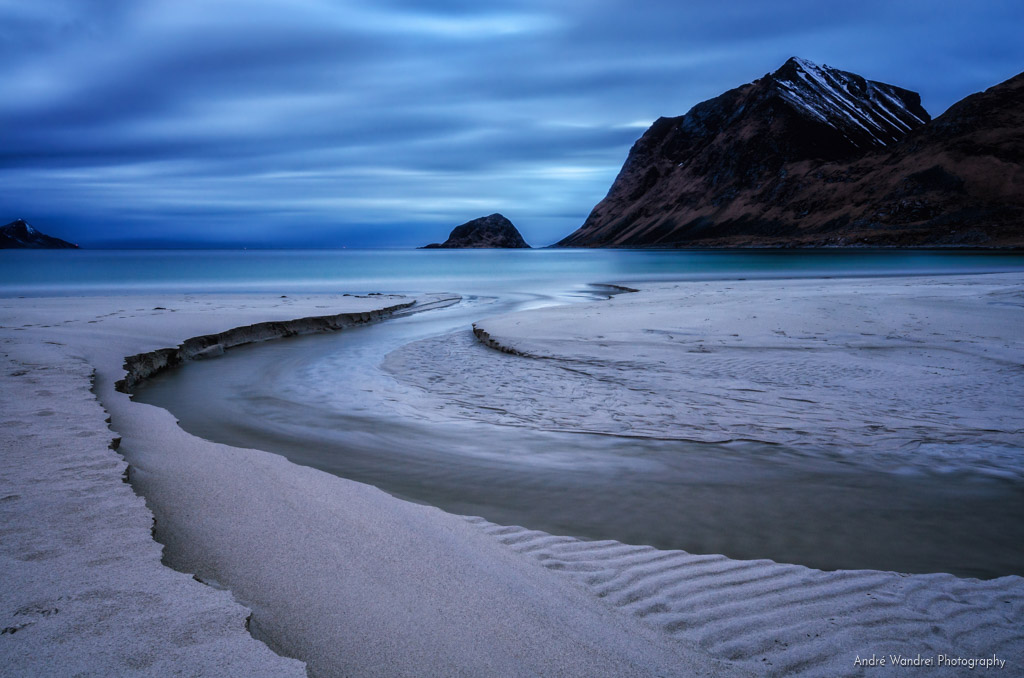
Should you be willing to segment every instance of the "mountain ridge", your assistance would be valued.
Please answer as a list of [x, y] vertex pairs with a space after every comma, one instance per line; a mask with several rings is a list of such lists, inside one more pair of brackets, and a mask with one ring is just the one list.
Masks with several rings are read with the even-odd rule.
[[933, 122], [914, 92], [794, 57], [773, 73], [692, 107], [684, 116], [658, 119], [636, 142], [609, 191], [578, 230], [557, 243], [555, 247], [770, 247], [865, 245], [888, 246], [1021, 246], [1024, 238], [1024, 121], [1021, 117], [1024, 74], [960, 101]]

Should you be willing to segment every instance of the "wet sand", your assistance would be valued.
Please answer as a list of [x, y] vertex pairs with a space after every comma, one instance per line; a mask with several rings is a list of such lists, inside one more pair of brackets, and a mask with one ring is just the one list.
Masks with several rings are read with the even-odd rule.
[[[215, 362], [196, 363], [145, 384], [139, 399], [167, 408], [195, 435], [227, 444], [272, 450], [294, 461], [382, 488], [396, 496], [502, 524], [524, 525], [547, 532], [745, 559], [765, 558], [823, 569], [874, 569], [990, 578], [1024, 573], [1024, 492], [1019, 445], [1021, 382], [1011, 352], [1016, 318], [1007, 304], [1017, 288], [985, 276], [977, 278], [695, 283], [653, 286], [609, 300], [520, 310], [515, 302], [467, 299], [461, 306], [336, 335], [247, 347]], [[480, 334], [494, 331], [512, 352], [529, 344], [529, 356], [496, 351], [467, 329], [474, 320]], [[763, 299], [771, 295], [780, 310], [759, 321]]]
[[[293, 302], [212, 297], [193, 299], [1, 300], [0, 317], [4, 350], [11, 371], [53, 370], [68, 389], [40, 388], [29, 397], [5, 383], [5, 397], [23, 400], [30, 413], [66, 411], [71, 403], [83, 403], [82, 421], [104, 427], [86, 375], [96, 369], [95, 395], [110, 414], [131, 469], [132, 484], [155, 515], [167, 562], [221, 588], [254, 611], [249, 628], [278, 652], [302, 658], [316, 675], [798, 675], [860, 675], [856, 657], [891, 652], [968, 657], [999, 656], [1012, 673], [1024, 662], [1024, 586], [1018, 576], [981, 581], [942, 574], [910, 576], [878, 571], [820, 571], [797, 566], [573, 538], [458, 516], [391, 497], [375, 488], [291, 463], [279, 455], [211, 443], [182, 431], [166, 411], [129, 400], [115, 389], [124, 357], [260, 320], [300, 317], [319, 305], [339, 312], [349, 300], [309, 298]], [[494, 344], [535, 357], [490, 353], [535, 364], [590, 360], [596, 373], [628, 354], [642, 362], [660, 354], [681, 365], [677, 346], [601, 346], [610, 331], [683, 330], [679, 323], [639, 323], [631, 308], [674, 319], [678, 305], [647, 306], [639, 296], [557, 310], [542, 309], [488, 321], [485, 329]], [[148, 624], [159, 601], [124, 613], [150, 630], [153, 653], [182, 639], [172, 625], [193, 629], [177, 659], [195, 675], [215, 675], [214, 656], [271, 671], [264, 649], [243, 634], [245, 610], [216, 591], [166, 569], [169, 578], [189, 585], [173, 591], [139, 568], [157, 566], [158, 549], [139, 559], [88, 562], [124, 582], [136, 601], [142, 585], [160, 588], [172, 599], [201, 601], [191, 608], [168, 608], [166, 621]], [[988, 277], [906, 281], [907, 295], [931, 298], [936, 285], [947, 286], [941, 306], [993, 302], [1019, 314], [1020, 276]], [[392, 396], [418, 389], [421, 399], [407, 405], [428, 418], [467, 419], [524, 415], [509, 407], [482, 413], [478, 397], [452, 400], [439, 379], [435, 391], [400, 382]], [[1017, 441], [1012, 424], [993, 427], [992, 449], [973, 455], [951, 455], [952, 471], [1006, 480], [1018, 472], [1011, 453]], [[90, 611], [62, 626], [60, 614], [38, 614], [36, 623], [13, 634], [4, 656], [32, 667], [32, 648], [70, 635]], [[944, 427], [935, 419], [938, 441], [948, 443], [953, 430], [966, 430], [968, 442], [984, 441], [989, 421], [1007, 416], [999, 398], [1017, 386], [1012, 379], [988, 384], [995, 403]], [[66, 652], [77, 661], [131, 671], [131, 655], [98, 660], [102, 646], [128, 645], [126, 628], [112, 623]], [[47, 560], [3, 545], [5, 558], [19, 562], [7, 591], [30, 590], [27, 583], [67, 553], [84, 553], [78, 538], [48, 545], [58, 555]], [[989, 344], [970, 347], [1019, 368], [1019, 321], [1001, 335], [976, 321], [965, 327]], [[592, 397], [583, 391], [551, 411], [593, 431]], [[31, 421], [29, 434], [48, 440], [52, 449], [73, 450], [78, 430]], [[512, 388], [540, 389], [528, 366], [493, 395], [535, 407]], [[59, 574], [51, 579], [64, 588], [56, 596], [88, 601], [99, 586]], [[30, 533], [50, 538], [31, 513], [12, 499], [3, 508]], [[97, 483], [122, 487], [116, 453], [109, 451]], [[28, 457], [4, 482], [23, 487], [39, 463]], [[60, 500], [47, 510], [73, 526], [82, 516]], [[13, 619], [29, 607], [7, 593], [2, 612]], [[899, 458], [900, 446], [884, 446], [871, 463]], [[905, 427], [890, 424], [878, 440], [903, 440]], [[33, 485], [55, 496], [59, 488], [45, 472]], [[720, 412], [707, 431], [722, 436], [730, 419]], [[620, 318], [608, 328], [589, 322], [610, 310]], [[4, 453], [26, 449], [27, 439], [7, 438]], [[776, 427], [756, 418], [745, 425], [768, 432]], [[28, 418], [11, 406], [4, 411], [11, 423]], [[420, 363], [421, 372], [444, 374], [444, 366]], [[217, 654], [230, 636], [238, 651]], [[840, 435], [856, 435], [859, 426], [838, 426]], [[952, 667], [928, 675], [959, 675], [963, 669]], [[520, 335], [515, 329], [531, 318], [541, 318]], [[81, 374], [64, 367], [66, 360], [86, 367]], [[827, 419], [819, 406], [810, 422]], [[529, 424], [551, 429], [540, 416]], [[283, 662], [277, 675], [298, 666]], [[200, 602], [210, 594], [220, 607]], [[158, 676], [160, 667], [136, 671]], [[466, 370], [491, 368], [466, 363]]]

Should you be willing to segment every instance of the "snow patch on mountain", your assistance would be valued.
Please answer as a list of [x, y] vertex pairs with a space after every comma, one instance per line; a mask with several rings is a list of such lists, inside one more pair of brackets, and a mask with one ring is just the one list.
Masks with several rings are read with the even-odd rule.
[[858, 75], [825, 66], [820, 66], [802, 58], [794, 57], [771, 76], [781, 98], [809, 116], [834, 128], [858, 148], [883, 147], [901, 139], [910, 130], [926, 122], [928, 118], [916, 94], [887, 84], [867, 80]]

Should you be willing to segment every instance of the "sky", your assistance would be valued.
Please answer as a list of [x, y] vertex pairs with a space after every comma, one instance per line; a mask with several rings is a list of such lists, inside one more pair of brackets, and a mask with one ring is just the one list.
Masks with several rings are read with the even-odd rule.
[[455, 225], [497, 211], [509, 217], [533, 246], [549, 245], [576, 229], [609, 188], [632, 144], [657, 117], [681, 115], [695, 104], [775, 70], [794, 55], [920, 92], [924, 106], [934, 117], [965, 96], [1024, 71], [1024, 4], [1018, 0], [943, 1], [767, 2], [760, 0], [546, 0], [442, 1], [244, 0], [0, 0], [0, 224], [22, 217], [42, 231], [90, 247], [410, 247], [443, 240]]

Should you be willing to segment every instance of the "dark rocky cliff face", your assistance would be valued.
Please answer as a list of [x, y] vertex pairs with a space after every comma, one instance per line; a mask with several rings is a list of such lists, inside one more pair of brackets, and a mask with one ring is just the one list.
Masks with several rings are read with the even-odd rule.
[[510, 221], [501, 214], [496, 213], [488, 216], [479, 218], [465, 223], [453, 229], [448, 239], [443, 243], [434, 243], [426, 246], [422, 249], [447, 248], [530, 248], [516, 228]]
[[802, 246], [843, 245], [1024, 245], [1024, 172], [1022, 162], [1022, 75], [963, 101], [932, 122], [916, 93], [793, 57], [772, 74], [698, 105], [682, 117], [660, 119], [638, 140], [605, 199], [596, 206], [582, 227], [556, 245], [584, 247]]
[[19, 219], [0, 227], [0, 249], [69, 249], [78, 248], [78, 246], [69, 242], [43, 234], [23, 220]]

